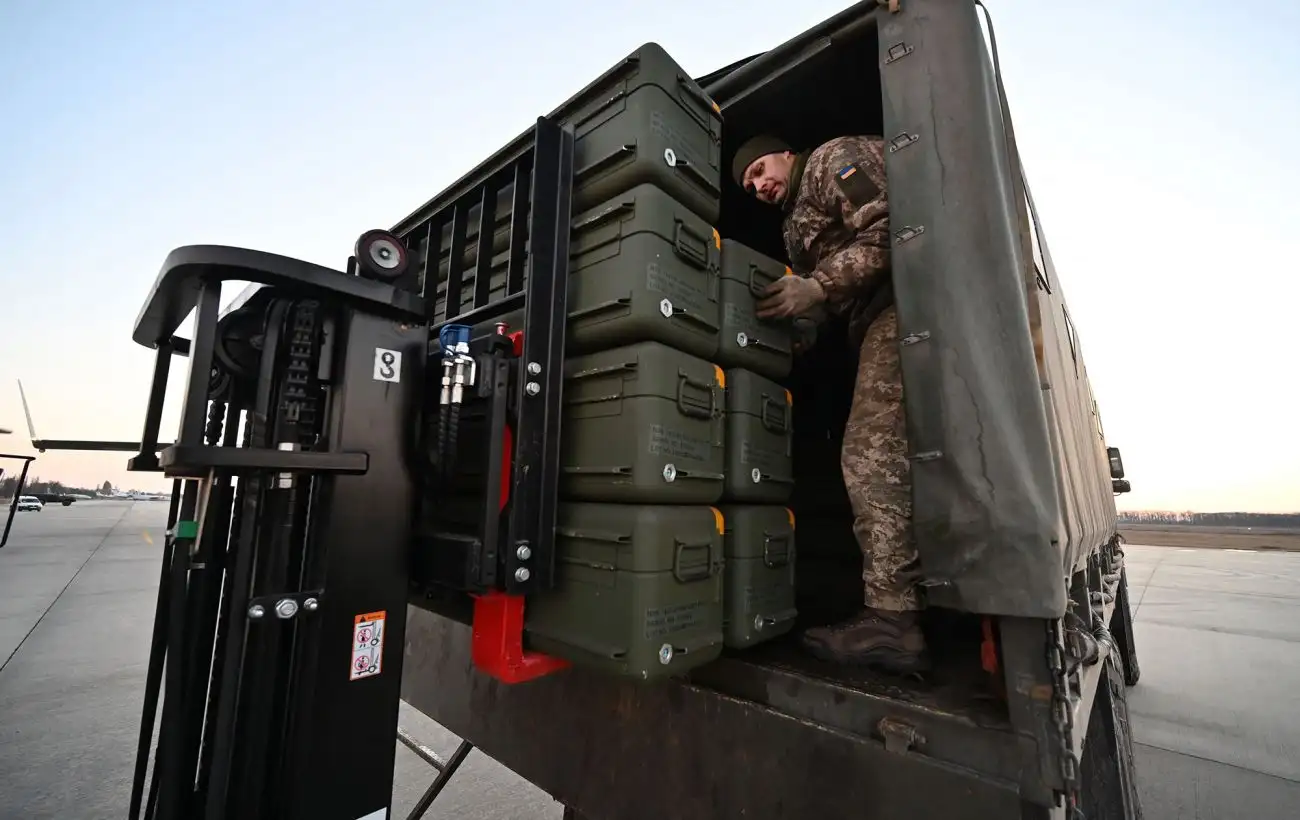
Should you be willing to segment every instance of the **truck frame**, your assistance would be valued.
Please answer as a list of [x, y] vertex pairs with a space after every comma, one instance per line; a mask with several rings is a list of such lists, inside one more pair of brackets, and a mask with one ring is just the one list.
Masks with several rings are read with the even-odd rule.
[[[473, 745], [553, 795], [571, 818], [984, 818], [1140, 818], [1125, 692], [1140, 676], [1113, 494], [1127, 490], [1120, 453], [1105, 442], [1077, 336], [1025, 181], [992, 38], [972, 0], [865, 0], [770, 51], [694, 81], [724, 116], [723, 160], [749, 135], [772, 128], [805, 147], [845, 133], [880, 133], [888, 143], [894, 290], [902, 337], [916, 528], [938, 668], [924, 681], [835, 668], [806, 657], [788, 640], [731, 653], [680, 678], [650, 685], [601, 675], [529, 649], [526, 602], [555, 585], [554, 529], [566, 295], [576, 125], [556, 111], [390, 230], [363, 233], [344, 272], [253, 250], [213, 246], [180, 247], [167, 258], [132, 333], [157, 359], [141, 442], [44, 444], [136, 451], [129, 467], [174, 478], [130, 817], [166, 818], [388, 818], [399, 697], [465, 739], [417, 810], [422, 814]], [[430, 542], [423, 526], [451, 472], [444, 438], [457, 424], [437, 398], [438, 361], [467, 374], [465, 408], [485, 421], [479, 537], [454, 544]], [[789, 382], [796, 399], [797, 483], [838, 480], [837, 440], [854, 369], [831, 331]], [[860, 556], [851, 541], [843, 551], [798, 555], [803, 621], [828, 621], [860, 591]], [[781, 257], [777, 217], [724, 184], [719, 233]], [[179, 433], [172, 445], [158, 442], [164, 394], [172, 357], [190, 360]], [[437, 261], [464, 259], [477, 226], [474, 293], [450, 278], [437, 311]], [[503, 195], [510, 204], [505, 292], [490, 291], [491, 251]], [[796, 515], [843, 525], [844, 504], [796, 489]], [[256, 283], [223, 312], [219, 297], [226, 281]], [[193, 312], [193, 340], [175, 333]]]

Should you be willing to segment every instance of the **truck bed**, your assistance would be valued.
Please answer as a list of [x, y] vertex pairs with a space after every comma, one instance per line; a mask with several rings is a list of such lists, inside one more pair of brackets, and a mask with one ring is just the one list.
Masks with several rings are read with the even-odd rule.
[[[474, 670], [470, 662], [470, 626], [412, 606], [406, 646], [403, 696], [411, 705], [592, 820], [676, 817], [806, 818], [839, 816], [854, 800], [871, 801], [874, 817], [987, 817], [991, 806], [1004, 806], [1008, 817], [1019, 811], [1021, 766], [1018, 738], [997, 695], [969, 651], [940, 651], [938, 665], [926, 681], [833, 667], [802, 654], [794, 637], [726, 656], [696, 671], [690, 678], [649, 685], [572, 669], [525, 684], [504, 685]], [[964, 626], [940, 623], [938, 641], [966, 643]], [[713, 773], [700, 781], [701, 768]]]

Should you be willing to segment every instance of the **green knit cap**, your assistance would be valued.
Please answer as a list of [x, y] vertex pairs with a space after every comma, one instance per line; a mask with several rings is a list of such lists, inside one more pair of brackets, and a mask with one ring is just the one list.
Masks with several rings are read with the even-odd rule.
[[775, 136], [761, 134], [751, 138], [741, 145], [734, 155], [732, 166], [732, 176], [737, 185], [743, 188], [743, 176], [746, 169], [752, 162], [761, 157], [774, 153], [778, 153], [793, 150], [786, 142]]

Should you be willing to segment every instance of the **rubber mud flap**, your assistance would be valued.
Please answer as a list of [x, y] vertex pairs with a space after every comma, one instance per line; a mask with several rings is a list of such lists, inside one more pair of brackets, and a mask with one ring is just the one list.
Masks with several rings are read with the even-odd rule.
[[602, 672], [643, 680], [652, 680], [679, 675], [719, 657], [722, 647], [724, 553], [722, 513], [708, 506], [639, 505], [564, 503], [557, 509], [556, 546], [556, 587], [529, 597], [524, 624], [532, 648]]
[[725, 368], [744, 368], [773, 379], [782, 379], [790, 373], [793, 359], [793, 324], [788, 321], [765, 321], [757, 318], [756, 309], [765, 288], [789, 273], [789, 269], [782, 263], [757, 252], [734, 240], [721, 240], [721, 268], [719, 290], [719, 346], [715, 361]]
[[793, 457], [793, 411], [791, 394], [778, 384], [748, 370], [735, 369], [726, 371], [726, 479], [723, 499], [729, 502], [783, 504], [789, 500], [794, 488]]
[[658, 341], [700, 357], [711, 358], [717, 348], [719, 251], [711, 225], [655, 185], [643, 184], [576, 216], [572, 222], [566, 350], [576, 353], [647, 341]]
[[784, 635], [794, 627], [797, 615], [795, 591], [795, 516], [787, 508], [776, 506], [723, 506], [722, 511], [725, 527], [724, 633], [726, 646], [730, 648], [744, 648]]

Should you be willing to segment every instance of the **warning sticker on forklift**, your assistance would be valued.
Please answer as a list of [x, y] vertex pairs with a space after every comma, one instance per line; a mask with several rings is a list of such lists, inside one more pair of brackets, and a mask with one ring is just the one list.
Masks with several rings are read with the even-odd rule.
[[350, 680], [354, 681], [380, 674], [382, 667], [382, 657], [386, 611], [357, 615], [354, 620], [354, 629], [350, 671]]

